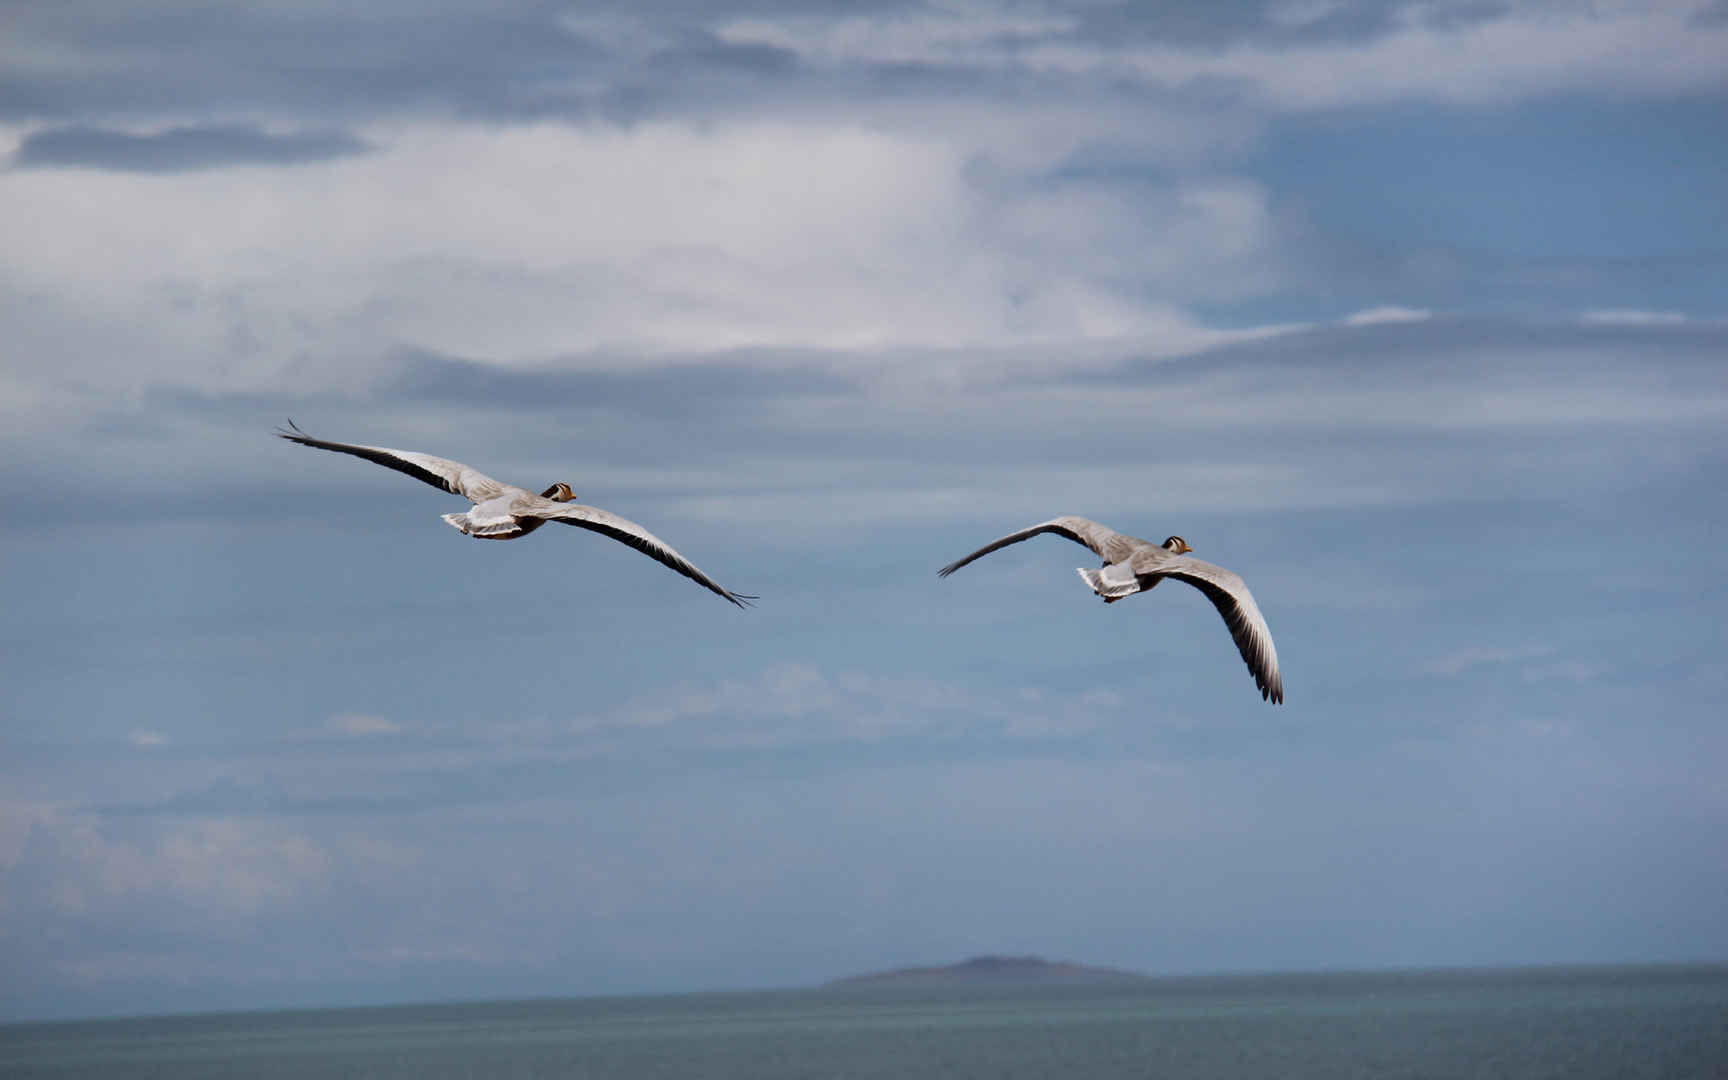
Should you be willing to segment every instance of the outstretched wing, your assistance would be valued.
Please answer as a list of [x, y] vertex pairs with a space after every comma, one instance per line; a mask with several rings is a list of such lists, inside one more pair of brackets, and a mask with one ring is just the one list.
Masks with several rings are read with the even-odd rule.
[[287, 429], [277, 429], [278, 436], [301, 445], [357, 456], [408, 475], [447, 492], [463, 496], [477, 504], [506, 493], [513, 486], [503, 484], [463, 464], [423, 453], [385, 448], [325, 441], [308, 436], [294, 425], [290, 418]]
[[1249, 589], [1238, 575], [1221, 567], [1179, 555], [1169, 560], [1155, 571], [1159, 575], [1184, 581], [1200, 589], [1211, 601], [1225, 621], [1242, 657], [1261, 691], [1263, 699], [1278, 703], [1283, 702], [1283, 686], [1275, 648], [1269, 629]]
[[577, 503], [557, 503], [540, 499], [535, 505], [518, 509], [518, 516], [533, 516], [598, 532], [626, 544], [701, 585], [740, 607], [750, 606], [748, 602], [758, 598], [754, 595], [734, 593], [718, 584], [666, 543], [639, 525], [625, 518], [591, 506]]
[[1115, 531], [1083, 517], [1062, 516], [1003, 537], [946, 566], [939, 571], [939, 576], [945, 577], [982, 556], [1043, 533], [1053, 533], [1083, 545], [1103, 557], [1109, 542], [1118, 535]]

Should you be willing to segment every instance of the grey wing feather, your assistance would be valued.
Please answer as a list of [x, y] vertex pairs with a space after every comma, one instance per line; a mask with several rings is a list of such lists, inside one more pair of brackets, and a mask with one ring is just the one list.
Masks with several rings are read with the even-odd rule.
[[476, 504], [506, 493], [513, 488], [460, 463], [418, 452], [327, 441], [307, 436], [289, 420], [289, 429], [277, 429], [278, 436], [301, 445], [357, 456], [408, 475], [447, 492], [465, 497]]
[[1284, 691], [1275, 648], [1269, 629], [1252, 595], [1241, 578], [1233, 572], [1209, 563], [1185, 557], [1175, 557], [1156, 569], [1157, 574], [1182, 580], [1200, 589], [1212, 602], [1224, 619], [1243, 659], [1254, 678], [1264, 700], [1282, 704]]
[[639, 525], [625, 518], [591, 506], [575, 503], [557, 503], [541, 499], [542, 504], [526, 507], [518, 511], [519, 516], [533, 516], [598, 532], [626, 544], [741, 607], [750, 607], [748, 601], [758, 599], [754, 595], [736, 593], [726, 589], [713, 580], [669, 545]]
[[1052, 533], [1064, 537], [1089, 548], [1101, 556], [1112, 539], [1119, 535], [1115, 531], [1083, 517], [1063, 516], [1021, 530], [1003, 537], [946, 566], [939, 571], [939, 576], [945, 577], [984, 555], [1044, 533]]

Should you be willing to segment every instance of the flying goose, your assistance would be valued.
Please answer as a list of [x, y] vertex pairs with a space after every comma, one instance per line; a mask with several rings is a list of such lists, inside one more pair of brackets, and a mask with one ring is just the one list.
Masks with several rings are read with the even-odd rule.
[[576, 496], [566, 482], [555, 483], [537, 495], [516, 486], [502, 483], [460, 463], [417, 452], [325, 441], [307, 435], [289, 420], [287, 429], [277, 429], [278, 436], [301, 445], [357, 456], [403, 473], [445, 491], [464, 496], [475, 506], [464, 513], [442, 514], [443, 520], [464, 534], [477, 539], [509, 540], [527, 535], [549, 520], [601, 533], [630, 546], [742, 608], [757, 597], [726, 590], [664, 542], [638, 524], [598, 508], [575, 502]]
[[1164, 578], [1173, 578], [1196, 586], [1207, 596], [1222, 615], [1265, 701], [1283, 703], [1283, 686], [1273, 641], [1266, 623], [1245, 583], [1236, 573], [1186, 556], [1192, 549], [1180, 536], [1171, 536], [1161, 545], [1125, 535], [1083, 517], [1062, 516], [1003, 537], [940, 569], [939, 576], [945, 577], [982, 556], [1043, 533], [1053, 533], [1088, 547], [1104, 560], [1101, 570], [1078, 568], [1079, 575], [1106, 604], [1154, 587]]

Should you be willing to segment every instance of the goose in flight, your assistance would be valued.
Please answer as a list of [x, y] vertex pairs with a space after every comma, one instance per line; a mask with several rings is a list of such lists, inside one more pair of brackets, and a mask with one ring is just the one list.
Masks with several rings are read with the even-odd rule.
[[460, 463], [417, 452], [325, 441], [308, 436], [289, 420], [287, 429], [277, 429], [278, 436], [301, 445], [353, 455], [403, 473], [445, 491], [465, 497], [475, 505], [467, 512], [441, 515], [446, 522], [464, 534], [477, 539], [508, 540], [527, 535], [548, 521], [556, 521], [603, 534], [626, 544], [743, 608], [756, 596], [726, 590], [663, 541], [634, 522], [595, 507], [580, 504], [567, 482], [555, 483], [538, 495], [516, 486], [502, 483]]
[[1079, 575], [1106, 604], [1154, 587], [1164, 578], [1178, 579], [1199, 588], [1220, 612], [1265, 701], [1283, 703], [1283, 686], [1273, 641], [1266, 623], [1245, 583], [1236, 573], [1186, 556], [1192, 549], [1181, 537], [1171, 536], [1161, 545], [1125, 535], [1083, 517], [1063, 516], [1021, 530], [1001, 538], [942, 568], [938, 575], [945, 577], [984, 555], [1043, 533], [1056, 534], [1088, 547], [1103, 559], [1102, 569], [1078, 568]]

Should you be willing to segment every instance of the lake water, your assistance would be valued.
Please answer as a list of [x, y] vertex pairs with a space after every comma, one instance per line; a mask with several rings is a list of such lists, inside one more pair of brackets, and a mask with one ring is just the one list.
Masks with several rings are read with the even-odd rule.
[[343, 1078], [347, 1080], [568, 1077], [613, 1080], [803, 1080], [934, 1080], [940, 1078], [1283, 1080], [1553, 1078], [1557, 1080], [1721, 1080], [1728, 1075], [1728, 967], [1660, 967], [1169, 978], [1112, 986], [995, 984], [495, 1002], [0, 1025], [0, 1076], [75, 1078]]

